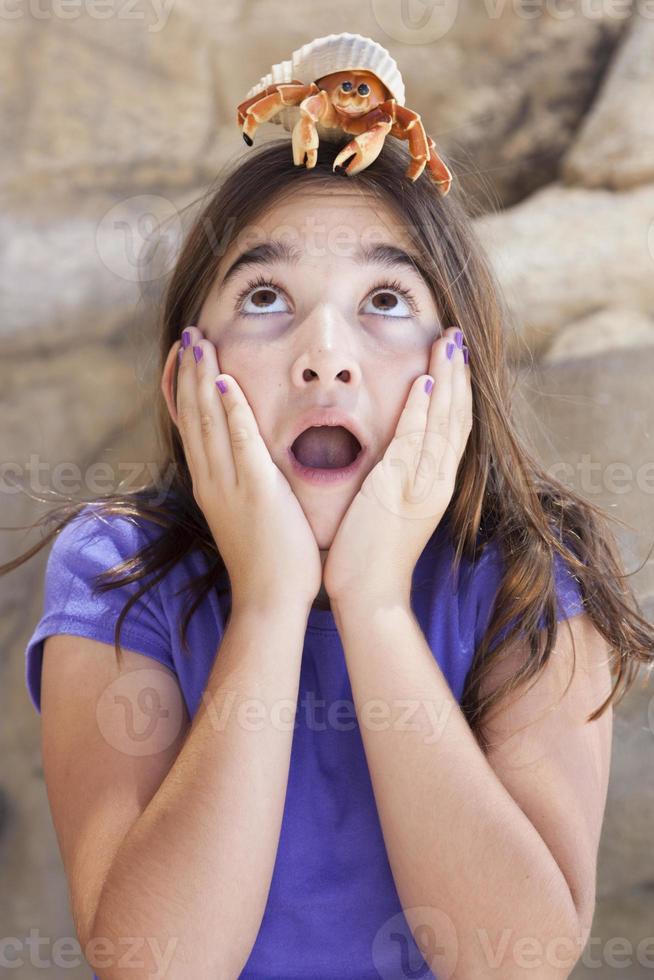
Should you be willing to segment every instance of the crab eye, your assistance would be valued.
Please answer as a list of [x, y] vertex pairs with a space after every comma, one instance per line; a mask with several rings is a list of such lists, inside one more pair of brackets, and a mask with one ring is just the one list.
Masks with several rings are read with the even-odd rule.
[[361, 83], [358, 87], [358, 93], [363, 96], [369, 94], [370, 89], [368, 83]]
[[343, 82], [341, 87], [343, 91], [348, 92], [352, 89], [353, 85], [354, 84], [350, 81], [347, 81]]

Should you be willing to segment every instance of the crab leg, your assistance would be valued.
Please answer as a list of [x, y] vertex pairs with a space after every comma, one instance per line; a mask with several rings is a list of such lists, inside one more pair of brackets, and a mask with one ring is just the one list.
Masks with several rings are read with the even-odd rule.
[[244, 140], [249, 145], [253, 145], [253, 137], [258, 125], [268, 121], [279, 111], [286, 106], [295, 106], [318, 89], [314, 82], [309, 85], [297, 82], [296, 83], [282, 84], [267, 87], [266, 94], [260, 93], [251, 100], [247, 100], [238, 106], [238, 124], [244, 119], [242, 130]]
[[427, 162], [427, 166], [430, 174], [437, 187], [440, 194], [444, 197], [449, 191], [452, 183], [453, 175], [438, 154], [436, 148], [434, 141], [430, 136], [426, 136], [429, 148], [429, 158]]
[[[237, 109], [237, 124], [240, 128], [244, 121], [246, 112], [249, 107], [253, 105], [264, 97], [277, 91], [277, 84], [273, 84], [268, 86], [263, 90], [238, 104]], [[303, 83], [297, 80], [292, 80], [286, 84], [293, 85], [302, 85]]]
[[405, 175], [414, 182], [422, 173], [429, 157], [429, 149], [426, 134], [419, 114], [412, 110], [394, 103], [393, 107], [394, 125], [392, 135], [408, 141], [411, 161]]
[[300, 117], [293, 128], [292, 137], [292, 148], [294, 165], [301, 166], [306, 162], [306, 169], [313, 168], [316, 164], [319, 141], [316, 125], [327, 113], [329, 106], [329, 100], [327, 92], [323, 90], [318, 90], [316, 85], [316, 93], [305, 98], [300, 105]]
[[[387, 134], [392, 126], [392, 119], [384, 113], [384, 117], [375, 122], [361, 134], [357, 136], [343, 147], [335, 158], [333, 166], [333, 172], [349, 176], [353, 176], [365, 168], [376, 159], [381, 151]], [[342, 164], [354, 154], [354, 158], [347, 165]]]
[[239, 103], [237, 107], [237, 124], [240, 128], [244, 122], [247, 109], [266, 96], [276, 92], [278, 86], [274, 85], [270, 85], [250, 98]]
[[439, 193], [444, 196], [449, 191], [452, 179], [452, 175], [438, 154], [433, 139], [426, 134], [420, 115], [405, 106], [398, 106], [393, 99], [379, 107], [388, 110], [394, 119], [394, 124], [391, 134], [398, 138], [408, 140], [410, 154], [412, 159], [405, 175], [414, 182], [419, 177], [427, 165], [429, 171], [429, 175], [437, 186]]

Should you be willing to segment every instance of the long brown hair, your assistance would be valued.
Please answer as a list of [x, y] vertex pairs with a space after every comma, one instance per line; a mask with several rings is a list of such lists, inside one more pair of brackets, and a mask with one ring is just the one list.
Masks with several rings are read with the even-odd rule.
[[[116, 622], [115, 649], [120, 658], [120, 629], [130, 606], [191, 551], [199, 548], [207, 558], [208, 572], [189, 583], [193, 599], [179, 628], [187, 653], [186, 630], [196, 608], [211, 589], [229, 594], [226, 569], [192, 491], [192, 484], [178, 431], [171, 420], [158, 384], [166, 357], [185, 326], [196, 322], [221, 260], [215, 243], [228, 244], [272, 203], [302, 187], [334, 186], [334, 181], [348, 180], [351, 186], [373, 194], [400, 217], [420, 256], [443, 324], [461, 324], [470, 351], [474, 424], [459, 468], [452, 500], [443, 520], [455, 548], [454, 571], [463, 557], [474, 562], [492, 537], [499, 544], [506, 566], [490, 621], [468, 672], [461, 707], [481, 746], [487, 748], [480, 722], [496, 701], [545, 668], [557, 636], [556, 601], [552, 564], [555, 551], [567, 561], [583, 593], [585, 610], [610, 647], [615, 684], [608, 698], [586, 720], [594, 720], [631, 687], [640, 665], [654, 663], [654, 629], [642, 615], [632, 590], [622, 583], [626, 575], [605, 513], [545, 472], [519, 437], [512, 417], [510, 380], [503, 339], [511, 318], [455, 184], [447, 197], [439, 196], [426, 172], [413, 183], [403, 176], [408, 159], [400, 144], [389, 138], [374, 163], [352, 178], [333, 174], [332, 165], [338, 146], [322, 140], [314, 169], [294, 166], [288, 138], [281, 138], [249, 150], [210, 190], [184, 241], [167, 286], [159, 324], [159, 369], [156, 392], [157, 429], [164, 450], [158, 477], [131, 491], [94, 499], [92, 511], [154, 522], [163, 530], [155, 540], [123, 562], [97, 576], [94, 584], [99, 592], [140, 580], [142, 588], [128, 600]], [[481, 685], [491, 665], [501, 657], [518, 631], [528, 639], [524, 665], [497, 690], [482, 696]], [[38, 552], [91, 501], [66, 501], [33, 524], [55, 524], [35, 547], [0, 567], [4, 575]], [[163, 472], [171, 482], [165, 501], [160, 502]], [[496, 638], [512, 620], [513, 628], [495, 645]], [[537, 629], [542, 613], [547, 629]]]

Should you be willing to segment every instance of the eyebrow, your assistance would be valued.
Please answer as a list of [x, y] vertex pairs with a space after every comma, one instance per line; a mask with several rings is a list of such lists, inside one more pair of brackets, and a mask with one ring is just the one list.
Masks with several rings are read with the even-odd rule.
[[[229, 267], [220, 284], [221, 289], [232, 278], [239, 269], [283, 262], [294, 265], [300, 261], [302, 253], [293, 246], [284, 241], [272, 240], [255, 246], [242, 253]], [[381, 243], [371, 246], [359, 246], [351, 258], [356, 264], [370, 263], [381, 265], [386, 268], [397, 266], [407, 266], [415, 271], [428, 283], [428, 277], [418, 257], [410, 254], [395, 245]]]

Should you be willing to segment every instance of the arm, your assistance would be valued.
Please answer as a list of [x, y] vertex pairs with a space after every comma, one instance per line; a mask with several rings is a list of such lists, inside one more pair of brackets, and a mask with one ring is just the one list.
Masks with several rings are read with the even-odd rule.
[[[92, 931], [93, 938], [109, 939], [118, 950], [121, 937], [146, 938], [137, 958], [145, 963], [143, 969], [115, 966], [103, 975], [103, 980], [149, 977], [158, 966], [152, 945], [161, 957], [174, 939], [168, 980], [196, 976], [237, 977], [250, 954], [263, 917], [274, 866], [285, 799], [302, 651], [308, 611], [280, 603], [274, 608], [234, 608], [200, 704], [184, 746], [151, 801], [129, 830], [116, 854], [104, 883]], [[240, 702], [257, 701], [247, 712]], [[280, 701], [287, 709], [278, 716]]]
[[[584, 718], [606, 693], [606, 664], [591, 684], [582, 670], [559, 712], [551, 710], [567, 679], [561, 669], [554, 666], [512, 710], [501, 712], [494, 731], [506, 739], [489, 760], [482, 752], [406, 600], [383, 606], [349, 602], [333, 608], [342, 640], [388, 857], [405, 914], [421, 951], [438, 949], [442, 959], [429, 965], [458, 980], [492, 976], [506, 980], [528, 977], [544, 980], [567, 977], [581, 954], [592, 919], [595, 858], [606, 792], [610, 743], [610, 715], [584, 728]], [[573, 621], [587, 662], [605, 652], [581, 615]], [[568, 661], [566, 631], [560, 628], [551, 662]], [[522, 728], [537, 719], [526, 740]], [[510, 736], [520, 730], [516, 744]]]

